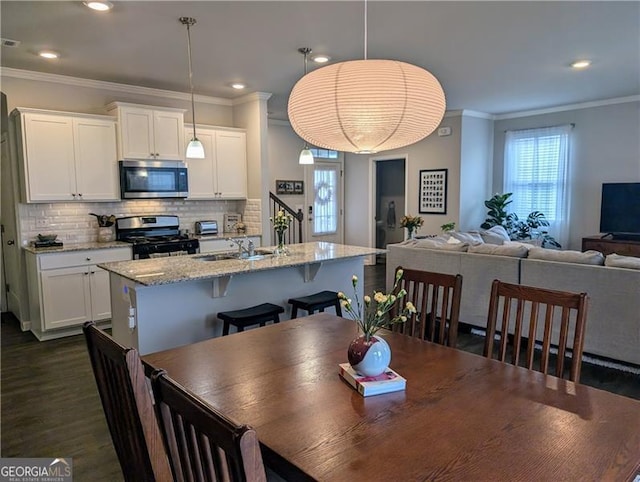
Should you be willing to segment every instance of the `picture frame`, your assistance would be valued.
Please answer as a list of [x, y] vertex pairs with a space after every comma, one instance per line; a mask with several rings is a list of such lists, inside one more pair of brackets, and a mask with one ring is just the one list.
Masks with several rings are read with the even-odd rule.
[[276, 194], [283, 195], [300, 195], [304, 194], [304, 182], [301, 180], [276, 180]]
[[448, 169], [428, 169], [426, 170], [420, 170], [419, 181], [419, 214], [447, 214], [447, 187]]

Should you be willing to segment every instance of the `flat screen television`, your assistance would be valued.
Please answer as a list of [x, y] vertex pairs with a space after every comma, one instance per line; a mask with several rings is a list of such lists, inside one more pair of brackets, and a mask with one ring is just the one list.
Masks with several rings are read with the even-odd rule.
[[640, 240], [640, 183], [603, 183], [602, 188], [602, 194], [600, 224], [600, 232], [613, 235], [613, 239]]

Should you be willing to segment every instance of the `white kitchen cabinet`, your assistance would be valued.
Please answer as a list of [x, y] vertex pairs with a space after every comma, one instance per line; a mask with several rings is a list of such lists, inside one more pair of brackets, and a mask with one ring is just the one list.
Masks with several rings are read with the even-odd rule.
[[[199, 242], [200, 244], [200, 253], [210, 253], [234, 251], [238, 250], [238, 246], [225, 238], [221, 239], [207, 239], [201, 238]], [[261, 246], [261, 236], [247, 236], [247, 240], [244, 241], [244, 247], [247, 248], [249, 240], [253, 242], [255, 247], [257, 248]], [[245, 238], [235, 236], [238, 239], [243, 239]]]
[[[246, 135], [244, 131], [214, 128], [205, 126], [197, 126], [196, 135], [203, 145], [205, 152], [205, 159], [187, 159], [189, 178], [189, 199], [246, 199], [247, 193]], [[193, 129], [187, 126], [185, 133], [186, 142], [192, 139]]]
[[88, 320], [99, 321], [111, 319], [109, 273], [97, 267], [99, 263], [132, 259], [131, 247], [119, 247], [117, 248], [75, 251], [56, 253], [37, 253], [27, 252], [27, 266], [30, 301], [31, 329], [40, 340], [76, 333], [78, 326]]
[[185, 151], [184, 134], [184, 110], [114, 102], [107, 107], [110, 113], [118, 117], [118, 151], [119, 159], [169, 160], [184, 160]]
[[18, 138], [18, 152], [21, 159], [20, 167], [23, 181], [21, 187], [22, 197], [25, 202], [85, 201], [110, 201], [119, 200], [117, 161], [116, 152], [116, 130], [114, 120], [107, 116], [99, 116], [18, 108], [13, 112]]

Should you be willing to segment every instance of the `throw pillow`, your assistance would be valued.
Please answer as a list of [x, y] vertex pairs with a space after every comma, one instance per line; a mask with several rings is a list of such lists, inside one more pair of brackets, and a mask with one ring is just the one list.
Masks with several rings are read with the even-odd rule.
[[625, 256], [619, 255], [614, 253], [606, 256], [605, 261], [605, 266], [617, 267], [640, 270], [640, 258], [636, 257]]
[[514, 243], [514, 244], [501, 245], [485, 244], [470, 246], [468, 250], [469, 253], [485, 254], [514, 257], [523, 258], [527, 256], [528, 249], [526, 247]]
[[604, 255], [598, 251], [590, 250], [584, 252], [569, 250], [565, 250], [563, 251], [536, 247], [532, 247], [529, 251], [528, 258], [533, 259], [564, 262], [593, 265], [604, 265]]
[[454, 231], [449, 233], [452, 237], [464, 243], [471, 245], [483, 244], [484, 242], [483, 238], [481, 237], [480, 233], [472, 231], [468, 232], [456, 232]]
[[510, 237], [504, 227], [499, 225], [497, 225], [487, 230], [480, 231], [480, 234], [485, 243], [498, 245], [502, 245], [506, 241], [510, 241]]

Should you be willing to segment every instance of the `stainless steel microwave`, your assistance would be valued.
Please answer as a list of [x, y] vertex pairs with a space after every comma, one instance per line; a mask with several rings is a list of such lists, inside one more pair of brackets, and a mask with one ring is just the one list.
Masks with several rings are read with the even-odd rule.
[[128, 199], [171, 198], [186, 198], [188, 194], [188, 181], [187, 166], [184, 162], [178, 161], [127, 160], [119, 161], [121, 198]]

